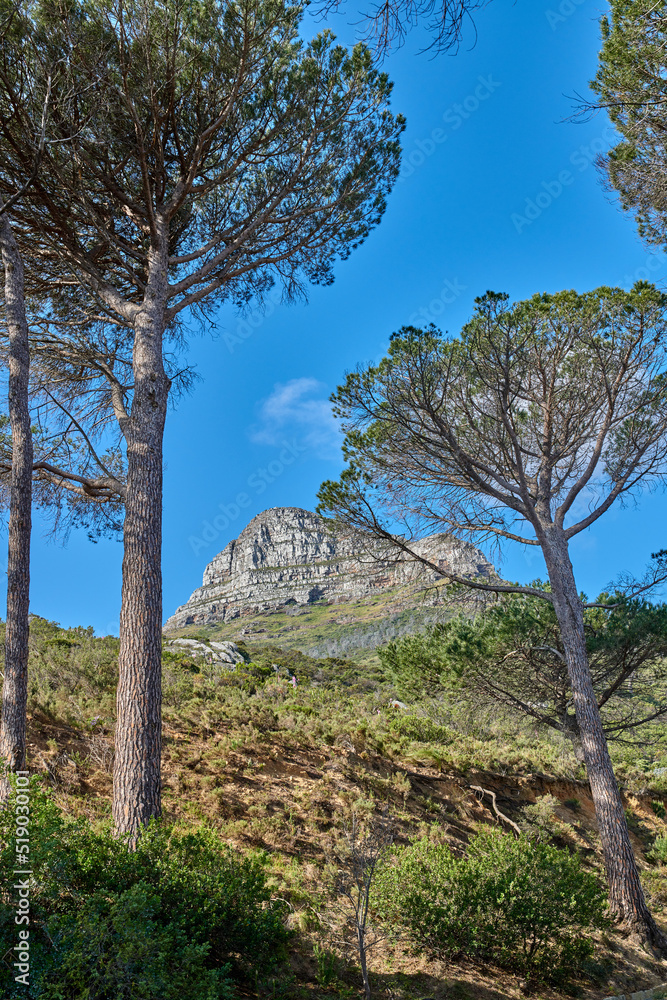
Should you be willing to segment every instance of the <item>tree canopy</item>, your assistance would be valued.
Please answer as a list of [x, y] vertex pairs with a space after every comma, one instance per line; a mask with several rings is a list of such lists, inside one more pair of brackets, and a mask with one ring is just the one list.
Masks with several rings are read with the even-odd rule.
[[621, 138], [608, 154], [602, 155], [600, 162], [611, 187], [618, 191], [624, 208], [634, 213], [640, 234], [649, 244], [667, 245], [667, 162], [665, 158], [665, 140], [667, 136], [667, 15], [663, 5], [649, 0], [611, 0], [611, 12], [601, 20], [603, 42], [597, 74], [591, 86], [599, 97], [599, 106], [606, 109]]
[[[489, 699], [568, 737], [578, 746], [579, 734], [562, 638], [552, 604], [520, 594], [505, 596], [474, 617], [459, 616], [418, 635], [394, 640], [378, 652], [385, 671], [403, 697], [430, 695], [435, 697], [454, 692], [469, 699], [472, 705]], [[587, 652], [595, 690], [607, 740], [640, 745], [652, 745], [657, 737], [653, 723], [667, 715], [667, 606], [618, 593], [601, 595], [584, 613]]]
[[[476, 301], [475, 314], [458, 337], [445, 338], [437, 329], [404, 328], [392, 337], [387, 356], [378, 364], [352, 372], [331, 399], [346, 431], [344, 452], [348, 465], [338, 482], [326, 482], [320, 490], [321, 510], [360, 530], [369, 530], [408, 548], [410, 538], [438, 530], [540, 546], [547, 524], [554, 523], [568, 540], [591, 525], [618, 499], [667, 474], [667, 384], [664, 377], [667, 341], [666, 296], [643, 282], [630, 292], [604, 287], [583, 295], [568, 291], [511, 304], [506, 296], [490, 292]], [[549, 601], [550, 595], [533, 587], [517, 588]], [[503, 590], [498, 586], [471, 582], [481, 589]]]
[[278, 279], [289, 297], [301, 292], [305, 281], [331, 282], [333, 260], [347, 256], [378, 222], [397, 171], [402, 120], [387, 109], [392, 85], [373, 65], [370, 52], [359, 44], [350, 54], [326, 30], [307, 45], [298, 36], [300, 9], [270, 0], [195, 4], [174, 0], [162, 5], [116, 0], [99, 4], [66, 0], [31, 0], [4, 8], [5, 35], [0, 68], [0, 197], [9, 198], [30, 171], [36, 155], [35, 115], [41, 114], [46, 86], [52, 86], [49, 128], [40, 171], [27, 197], [14, 206], [13, 216], [21, 252], [38, 266], [41, 292], [52, 293], [66, 286], [70, 306], [77, 286], [94, 295], [110, 321], [131, 325], [146, 291], [150, 254], [160, 225], [169, 227], [169, 323], [185, 309], [228, 298], [243, 304]]

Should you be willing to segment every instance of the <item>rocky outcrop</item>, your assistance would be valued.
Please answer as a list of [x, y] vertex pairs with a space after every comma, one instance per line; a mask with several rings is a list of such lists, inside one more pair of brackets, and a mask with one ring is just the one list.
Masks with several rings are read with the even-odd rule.
[[235, 540], [230, 542], [206, 567], [202, 584], [164, 625], [167, 632], [193, 625], [220, 623], [290, 605], [307, 605], [319, 602], [334, 603], [365, 600], [375, 594], [399, 587], [421, 591], [449, 573], [472, 578], [495, 577], [495, 570], [482, 553], [470, 544], [444, 534], [433, 535], [413, 543], [413, 550], [426, 558], [442, 572], [437, 572], [366, 536], [333, 533], [330, 524], [315, 514], [298, 508], [273, 508], [256, 516]]
[[206, 643], [188, 638], [178, 638], [167, 642], [164, 647], [167, 652], [185, 653], [195, 659], [222, 666], [228, 669], [233, 669], [237, 664], [246, 662], [246, 658], [236, 644], [228, 641], [222, 642], [211, 641]]

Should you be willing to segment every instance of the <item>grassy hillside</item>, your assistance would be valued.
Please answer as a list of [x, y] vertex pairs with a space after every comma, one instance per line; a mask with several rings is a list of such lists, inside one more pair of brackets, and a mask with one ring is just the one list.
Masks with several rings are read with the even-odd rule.
[[268, 644], [277, 644], [286, 649], [301, 649], [318, 658], [343, 654], [356, 658], [363, 658], [378, 645], [398, 636], [412, 633], [447, 615], [447, 605], [439, 600], [439, 585], [420, 591], [409, 585], [383, 590], [376, 595], [361, 599], [332, 603], [322, 600], [306, 605], [288, 606], [273, 610], [246, 614], [227, 622], [208, 625], [194, 625], [171, 631], [168, 634], [213, 640], [252, 641], [254, 648]]
[[[173, 652], [164, 653], [164, 808], [166, 817], [185, 829], [205, 823], [241, 852], [268, 852], [273, 893], [287, 902], [291, 967], [269, 983], [247, 990], [287, 996], [339, 997], [349, 1000], [359, 992], [360, 980], [354, 953], [345, 943], [341, 906], [328, 892], [328, 864], [353, 815], [362, 821], [386, 808], [395, 823], [398, 844], [422, 835], [464, 856], [469, 839], [483, 828], [510, 825], [496, 816], [489, 792], [495, 792], [497, 809], [510, 821], [564, 851], [580, 851], [589, 870], [600, 870], [599, 844], [589, 790], [568, 743], [484, 704], [420, 702], [403, 710], [389, 707], [394, 693], [381, 677], [377, 665], [341, 659], [316, 659], [272, 644], [246, 641], [251, 664], [232, 673]], [[30, 761], [68, 814], [88, 817], [93, 825], [106, 822], [110, 813], [117, 639], [94, 637], [90, 629], [64, 629], [40, 619], [32, 619], [29, 742]], [[426, 960], [399, 937], [381, 943], [369, 960], [374, 996], [388, 1000], [417, 1000], [424, 997], [488, 1000], [521, 996], [521, 979], [491, 967]], [[667, 836], [667, 757], [658, 749], [643, 753], [616, 751], [615, 765], [623, 787], [634, 844], [654, 911], [663, 926], [667, 915], [667, 865], [650, 857], [657, 837]], [[578, 985], [579, 995], [591, 1000], [667, 982], [667, 965], [638, 950], [615, 929], [597, 936], [595, 962]], [[536, 995], [553, 1000], [565, 994], [543, 987]]]

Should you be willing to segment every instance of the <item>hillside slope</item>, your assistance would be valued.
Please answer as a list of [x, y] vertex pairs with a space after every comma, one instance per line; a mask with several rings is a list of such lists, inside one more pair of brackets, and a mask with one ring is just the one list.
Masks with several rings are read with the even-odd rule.
[[416, 632], [452, 613], [451, 605], [440, 597], [441, 586], [435, 584], [428, 592], [417, 592], [410, 586], [388, 588], [379, 594], [356, 600], [331, 603], [325, 600], [266, 609], [249, 608], [242, 616], [226, 621], [165, 629], [165, 634], [171, 637], [186, 636], [210, 640], [240, 642], [249, 641], [258, 647], [277, 644], [283, 648], [300, 650], [314, 657], [346, 656], [362, 660], [371, 657], [376, 647], [396, 637]]
[[[252, 662], [232, 670], [191, 658], [187, 651], [164, 653], [164, 808], [166, 816], [183, 827], [203, 822], [213, 825], [225, 840], [244, 851], [260, 849], [269, 853], [276, 895], [288, 901], [295, 936], [291, 956], [294, 980], [275, 987], [288, 997], [354, 997], [360, 984], [353, 954], [339, 946], [340, 908], [326, 893], [326, 865], [332, 847], [340, 842], [353, 814], [362, 820], [386, 808], [395, 823], [398, 843], [423, 834], [460, 854], [473, 834], [491, 824], [511, 831], [509, 820], [565, 850], [579, 850], [592, 868], [600, 870], [599, 844], [588, 785], [568, 746], [484, 706], [420, 703], [403, 710], [390, 707], [391, 689], [349, 660], [315, 660], [297, 652], [250, 645], [245, 652]], [[65, 630], [37, 619], [33, 624], [31, 667], [30, 767], [41, 773], [67, 811], [98, 821], [109, 817], [113, 752], [113, 704], [117, 639], [96, 639], [90, 630]], [[477, 966], [431, 962], [413, 955], [401, 940], [382, 945], [371, 958], [374, 994], [383, 1000], [415, 1000], [422, 997], [492, 1000], [521, 996], [521, 982], [505, 972]], [[667, 866], [650, 862], [648, 855], [657, 835], [667, 835], [667, 788], [661, 755], [647, 751], [643, 759], [621, 753], [616, 756], [635, 847], [654, 912], [663, 923], [667, 901]], [[639, 951], [617, 931], [599, 938], [596, 978], [580, 983], [581, 996], [594, 1000], [667, 982], [667, 965]], [[325, 953], [336, 957], [326, 975], [320, 957]], [[538, 996], [555, 1000], [560, 993], [543, 989]]]

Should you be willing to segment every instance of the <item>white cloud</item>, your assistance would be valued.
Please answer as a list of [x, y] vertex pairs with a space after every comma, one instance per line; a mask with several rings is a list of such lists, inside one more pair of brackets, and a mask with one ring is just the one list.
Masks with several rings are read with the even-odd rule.
[[250, 428], [250, 438], [254, 443], [276, 445], [281, 444], [287, 436], [297, 436], [304, 446], [316, 451], [321, 458], [339, 458], [342, 438], [337, 421], [333, 417], [331, 405], [327, 397], [327, 386], [313, 378], [304, 377], [276, 384], [272, 393], [262, 402], [259, 412], [259, 422]]

